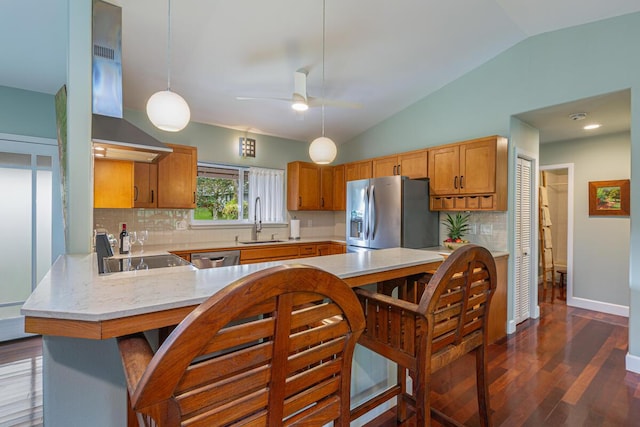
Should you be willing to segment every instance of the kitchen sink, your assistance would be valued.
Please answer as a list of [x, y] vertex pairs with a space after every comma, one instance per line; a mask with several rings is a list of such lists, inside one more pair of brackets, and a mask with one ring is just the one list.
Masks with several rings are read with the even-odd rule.
[[104, 273], [110, 273], [126, 271], [145, 270], [159, 268], [172, 267], [190, 265], [190, 263], [179, 257], [173, 254], [161, 254], [163, 255], [141, 256], [136, 256], [120, 258], [104, 258]]
[[274, 243], [285, 242], [282, 240], [261, 240], [263, 241], [257, 240], [252, 240], [250, 241], [241, 241], [238, 243], [245, 244], [261, 244]]

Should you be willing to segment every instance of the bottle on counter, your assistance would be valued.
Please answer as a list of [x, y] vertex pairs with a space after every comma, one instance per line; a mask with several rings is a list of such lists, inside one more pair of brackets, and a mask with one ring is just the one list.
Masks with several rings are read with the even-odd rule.
[[119, 251], [120, 254], [128, 254], [130, 250], [130, 237], [128, 232], [126, 228], [126, 224], [123, 224], [123, 226], [122, 230], [120, 234]]

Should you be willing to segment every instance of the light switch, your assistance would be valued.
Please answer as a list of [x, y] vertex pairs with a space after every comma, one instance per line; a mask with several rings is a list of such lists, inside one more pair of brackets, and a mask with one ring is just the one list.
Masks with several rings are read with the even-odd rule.
[[480, 233], [483, 235], [491, 235], [492, 233], [492, 224], [481, 224], [481, 226]]

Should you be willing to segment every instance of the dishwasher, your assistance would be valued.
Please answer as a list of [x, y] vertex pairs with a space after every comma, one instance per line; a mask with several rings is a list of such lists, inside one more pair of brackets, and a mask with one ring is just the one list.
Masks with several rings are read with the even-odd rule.
[[191, 263], [199, 269], [214, 268], [236, 265], [240, 264], [240, 250], [230, 250], [228, 251], [218, 251], [194, 253], [191, 254]]

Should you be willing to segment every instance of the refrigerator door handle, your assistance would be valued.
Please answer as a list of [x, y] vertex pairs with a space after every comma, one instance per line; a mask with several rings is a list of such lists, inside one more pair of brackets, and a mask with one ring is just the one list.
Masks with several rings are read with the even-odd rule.
[[371, 192], [369, 200], [369, 222], [371, 230], [371, 239], [375, 239], [375, 227], [376, 223], [375, 202], [375, 188], [372, 184], [371, 187]]
[[365, 189], [365, 205], [366, 213], [363, 217], [364, 223], [364, 236], [365, 240], [369, 240], [369, 189], [368, 185]]

